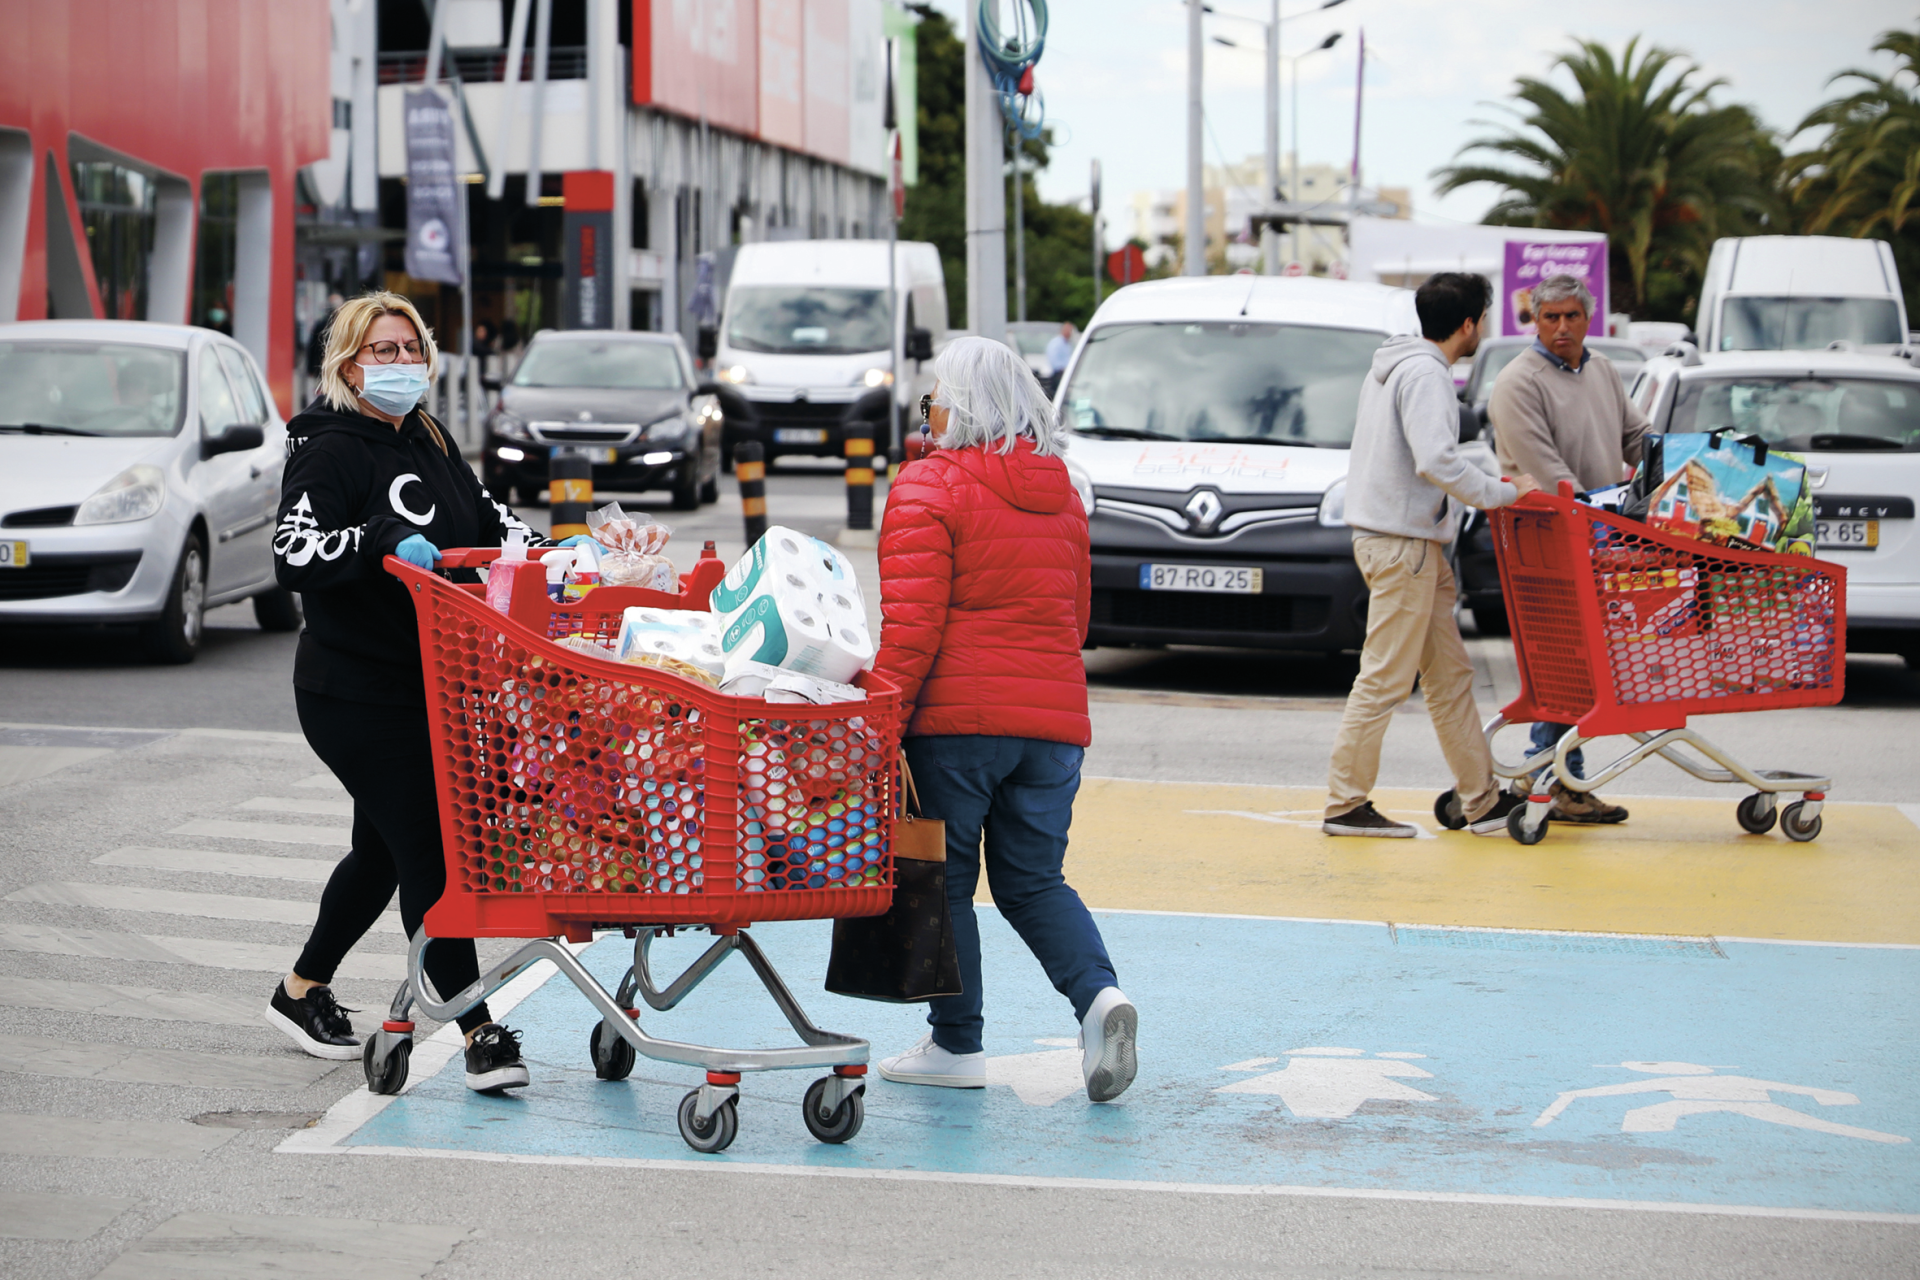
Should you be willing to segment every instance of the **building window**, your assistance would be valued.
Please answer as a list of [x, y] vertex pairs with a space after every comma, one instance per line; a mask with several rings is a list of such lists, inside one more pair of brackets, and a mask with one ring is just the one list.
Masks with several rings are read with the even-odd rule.
[[146, 317], [149, 265], [155, 237], [155, 190], [153, 182], [141, 172], [106, 162], [76, 161], [71, 165], [77, 200], [105, 316], [112, 319], [142, 319]]
[[231, 335], [236, 255], [239, 175], [220, 173], [203, 174], [196, 240], [195, 271], [191, 323]]

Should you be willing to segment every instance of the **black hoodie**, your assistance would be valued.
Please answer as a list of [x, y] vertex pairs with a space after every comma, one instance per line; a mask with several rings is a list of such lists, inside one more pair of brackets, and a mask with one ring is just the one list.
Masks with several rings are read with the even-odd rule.
[[408, 591], [381, 564], [407, 536], [418, 533], [440, 549], [499, 546], [510, 529], [520, 530], [531, 546], [547, 543], [490, 495], [457, 450], [444, 454], [423, 423], [421, 411], [410, 413], [399, 428], [365, 414], [335, 411], [320, 399], [287, 424], [289, 454], [273, 546], [278, 584], [302, 595], [305, 623], [295, 659], [294, 686], [344, 700], [367, 703], [425, 706], [416, 617]]

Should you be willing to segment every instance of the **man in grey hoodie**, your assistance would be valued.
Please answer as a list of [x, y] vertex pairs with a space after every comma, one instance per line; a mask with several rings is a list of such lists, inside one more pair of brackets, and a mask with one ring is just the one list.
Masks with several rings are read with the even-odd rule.
[[1368, 797], [1377, 777], [1382, 742], [1394, 710], [1410, 696], [1417, 673], [1445, 757], [1455, 777], [1458, 812], [1478, 835], [1504, 831], [1507, 813], [1525, 800], [1499, 791], [1472, 697], [1472, 668], [1453, 615], [1457, 589], [1446, 555], [1456, 527], [1454, 502], [1483, 509], [1509, 505], [1537, 487], [1531, 478], [1493, 479], [1460, 454], [1457, 447], [1459, 412], [1450, 367], [1478, 348], [1491, 288], [1481, 275], [1444, 272], [1430, 278], [1415, 294], [1423, 336], [1396, 335], [1380, 347], [1361, 392], [1346, 486], [1345, 519], [1352, 529], [1355, 558], [1369, 587], [1368, 623], [1359, 674], [1351, 690], [1334, 747], [1323, 830], [1329, 834], [1412, 838], [1416, 828], [1380, 815]]

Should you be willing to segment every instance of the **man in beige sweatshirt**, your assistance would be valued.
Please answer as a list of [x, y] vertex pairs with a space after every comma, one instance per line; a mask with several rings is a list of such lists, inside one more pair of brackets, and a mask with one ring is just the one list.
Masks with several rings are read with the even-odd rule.
[[[1560, 481], [1569, 481], [1577, 492], [1613, 487], [1630, 478], [1643, 453], [1649, 420], [1629, 399], [1611, 361], [1584, 346], [1595, 299], [1580, 278], [1564, 274], [1547, 277], [1533, 292], [1537, 340], [1506, 367], [1496, 380], [1488, 411], [1497, 456], [1507, 474], [1531, 474], [1547, 492], [1557, 492]], [[1626, 820], [1627, 809], [1555, 787], [1554, 821], [1613, 823]], [[1569, 726], [1541, 723], [1532, 728], [1534, 750], [1550, 749]], [[1569, 752], [1569, 764], [1577, 775], [1584, 776], [1582, 752]]]

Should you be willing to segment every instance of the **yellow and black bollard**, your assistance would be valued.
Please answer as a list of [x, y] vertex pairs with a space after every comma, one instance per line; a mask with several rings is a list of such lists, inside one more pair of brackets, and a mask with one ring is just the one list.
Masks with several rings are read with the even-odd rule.
[[735, 474], [740, 491], [746, 543], [749, 548], [754, 547], [767, 530], [764, 448], [759, 442], [747, 441], [736, 445], [734, 450]]
[[848, 513], [846, 528], [850, 530], [871, 530], [873, 526], [874, 455], [873, 427], [870, 422], [855, 420], [843, 426]]
[[549, 469], [550, 537], [557, 539], [589, 533], [585, 518], [593, 502], [592, 462], [591, 457], [559, 446], [550, 454]]

